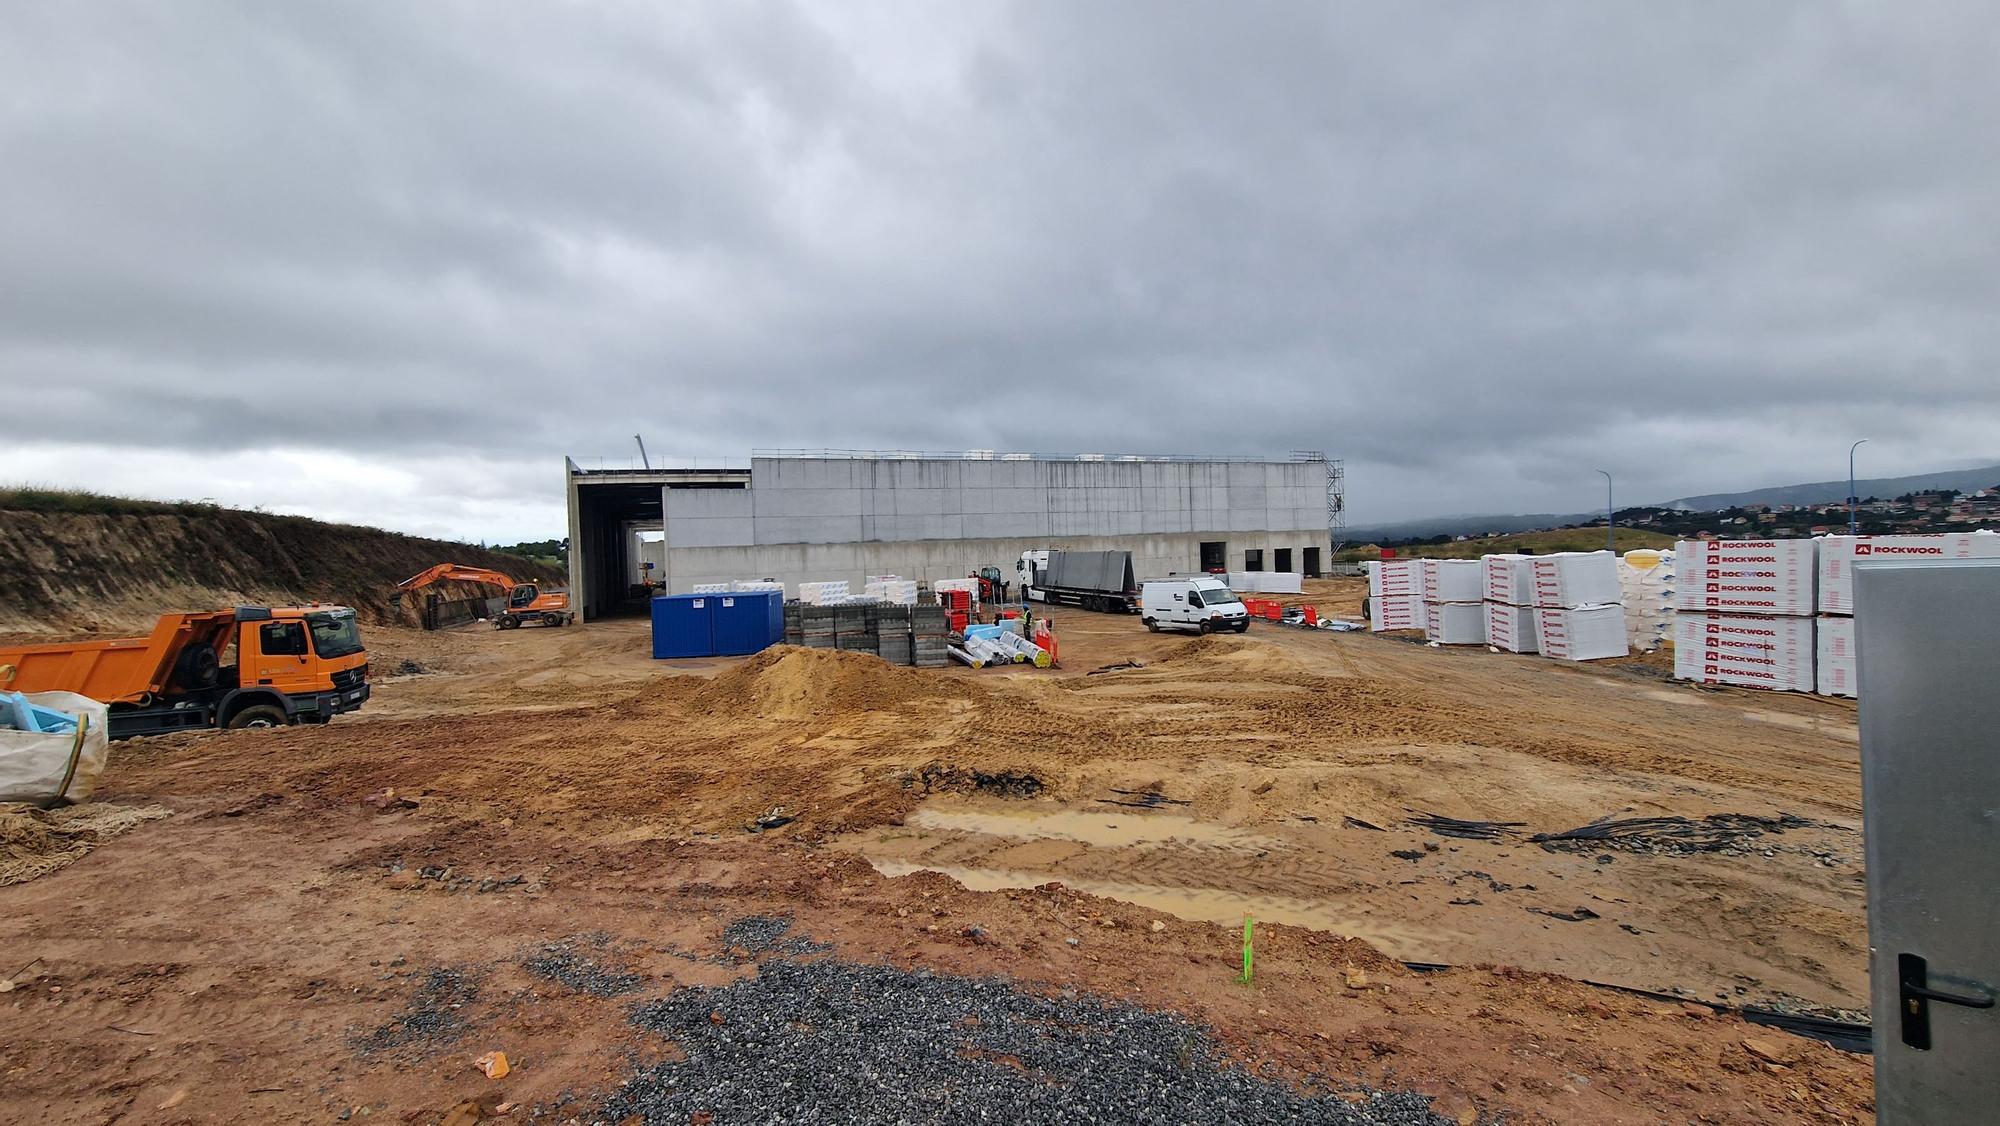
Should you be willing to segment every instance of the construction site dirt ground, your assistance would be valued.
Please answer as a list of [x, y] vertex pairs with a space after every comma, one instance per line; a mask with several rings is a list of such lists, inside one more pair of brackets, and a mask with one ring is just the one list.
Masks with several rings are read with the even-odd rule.
[[[1679, 685], [1654, 655], [1594, 666], [1258, 623], [1246, 636], [1148, 634], [1136, 619], [1058, 610], [1061, 670], [900, 670], [863, 655], [782, 648], [748, 659], [654, 663], [638, 619], [551, 630], [370, 633], [376, 695], [365, 711], [320, 728], [167, 737], [117, 744], [98, 802], [169, 808], [50, 875], [1, 889], [0, 1120], [63, 1123], [373, 1119], [435, 1123], [468, 1100], [515, 1104], [521, 1121], [585, 1121], [638, 1065], [680, 1050], [633, 1024], [632, 1002], [757, 973], [729, 928], [743, 917], [781, 917], [814, 943], [787, 954], [1005, 977], [1032, 991], [1074, 990], [1177, 1011], [1205, 1025], [1251, 1070], [1302, 1082], [1420, 1089], [1448, 1119], [1568, 1122], [1844, 1122], [1872, 1120], [1870, 1060], [1694, 1005], [1643, 998], [1585, 982], [1836, 1015], [1866, 1008], [1867, 972], [1856, 712], [1837, 700]], [[1679, 842], [1529, 842], [1606, 817], [1683, 817], [1729, 829], [1705, 852]], [[534, 970], [548, 943], [596, 951], [638, 984], [612, 998]], [[1424, 815], [1506, 824], [1493, 840], [1449, 836], [1409, 823]], [[1332, 614], [1358, 612], [1359, 584], [1328, 580], [1306, 596]], [[1239, 983], [1243, 916], [1257, 919], [1255, 980]], [[472, 1058], [505, 1051], [513, 1072], [488, 1080]]]

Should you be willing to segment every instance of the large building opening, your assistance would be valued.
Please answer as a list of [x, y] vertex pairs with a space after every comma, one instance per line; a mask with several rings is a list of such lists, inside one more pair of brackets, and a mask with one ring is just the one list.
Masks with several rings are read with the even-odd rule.
[[1227, 541], [1201, 541], [1199, 545], [1199, 569], [1204, 572], [1216, 574], [1227, 570]]
[[[585, 620], [645, 612], [647, 595], [642, 538], [656, 540], [664, 525], [664, 490], [690, 488], [748, 488], [750, 477], [748, 470], [632, 469], [584, 469], [568, 462], [570, 502], [570, 601]], [[663, 552], [662, 544], [649, 543], [652, 553]]]
[[1260, 572], [1264, 570], [1263, 549], [1248, 549], [1245, 553], [1245, 571]]
[[1323, 577], [1323, 568], [1321, 560], [1321, 549], [1317, 547], [1308, 547], [1303, 549], [1303, 569], [1305, 577], [1314, 578]]
[[1281, 573], [1289, 573], [1293, 570], [1292, 565], [1292, 549], [1280, 548], [1274, 550], [1274, 571]]

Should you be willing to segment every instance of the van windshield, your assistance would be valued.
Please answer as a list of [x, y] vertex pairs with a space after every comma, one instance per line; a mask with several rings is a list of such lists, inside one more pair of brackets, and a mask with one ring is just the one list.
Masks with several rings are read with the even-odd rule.
[[315, 652], [322, 658], [337, 658], [359, 653], [364, 649], [354, 611], [350, 610], [336, 611], [314, 611], [305, 615], [312, 639]]
[[1201, 586], [1193, 589], [1199, 594], [1201, 601], [1205, 606], [1214, 607], [1229, 605], [1239, 601], [1236, 595], [1226, 587], [1218, 586]]

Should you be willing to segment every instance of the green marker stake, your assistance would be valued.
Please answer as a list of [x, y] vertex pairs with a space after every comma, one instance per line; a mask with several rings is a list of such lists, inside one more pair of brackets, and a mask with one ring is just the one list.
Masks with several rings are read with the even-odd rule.
[[1238, 982], [1245, 985], [1252, 983], [1253, 973], [1253, 918], [1246, 914], [1243, 932], [1243, 968]]

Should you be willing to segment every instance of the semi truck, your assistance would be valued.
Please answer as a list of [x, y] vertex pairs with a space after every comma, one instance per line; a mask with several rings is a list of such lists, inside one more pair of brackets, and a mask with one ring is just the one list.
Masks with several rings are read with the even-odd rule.
[[144, 637], [0, 647], [0, 690], [15, 692], [67, 691], [102, 701], [109, 706], [108, 735], [117, 738], [205, 728], [241, 729], [328, 722], [336, 715], [358, 709], [370, 698], [367, 659], [353, 608], [313, 605], [287, 608], [241, 607], [227, 611], [162, 614], [151, 633]]
[[1129, 551], [1066, 551], [1038, 549], [1023, 552], [1017, 564], [1024, 601], [1072, 605], [1095, 611], [1117, 613], [1136, 612], [1141, 597]]

